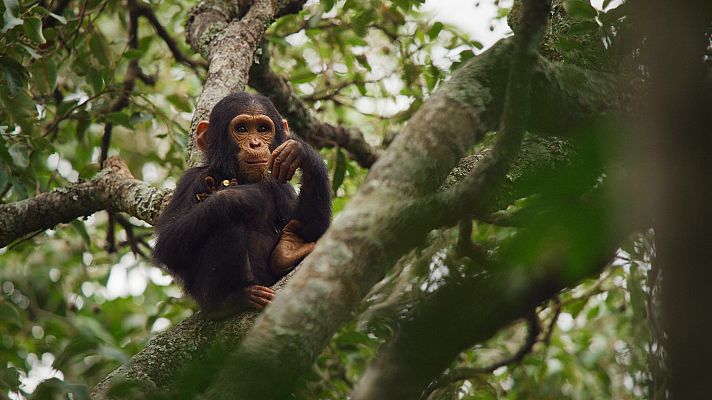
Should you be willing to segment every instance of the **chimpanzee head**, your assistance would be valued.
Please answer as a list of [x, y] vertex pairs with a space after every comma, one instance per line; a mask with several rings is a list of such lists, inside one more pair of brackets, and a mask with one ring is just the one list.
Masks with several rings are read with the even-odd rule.
[[239, 182], [257, 182], [263, 180], [268, 174], [267, 168], [273, 150], [285, 141], [289, 134], [288, 124], [280, 115], [271, 102], [264, 96], [242, 92], [228, 95], [216, 104], [211, 112], [209, 121], [201, 121], [198, 125], [196, 143], [204, 153], [206, 163], [209, 167], [210, 173], [219, 179], [237, 178]]

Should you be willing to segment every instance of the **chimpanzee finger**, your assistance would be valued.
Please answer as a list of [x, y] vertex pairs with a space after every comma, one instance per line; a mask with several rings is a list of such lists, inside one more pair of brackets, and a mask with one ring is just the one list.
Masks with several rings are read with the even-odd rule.
[[275, 296], [274, 292], [270, 291], [263, 291], [255, 289], [249, 295], [253, 296], [268, 300], [271, 300], [275, 298]]
[[251, 307], [259, 311], [263, 310], [265, 307], [266, 306], [257, 303], [251, 300], [248, 301], [248, 302]]
[[254, 285], [251, 289], [249, 294], [253, 295], [270, 300], [274, 299], [275, 295], [275, 292], [271, 289], [266, 287]]
[[293, 178], [296, 171], [300, 163], [293, 163], [289, 168], [286, 180], [289, 181]]
[[251, 302], [264, 306], [265, 306], [271, 303], [271, 301], [269, 300], [258, 296], [250, 295], [249, 299], [250, 299]]
[[270, 159], [268, 166], [269, 170], [273, 168], [274, 161], [288, 144], [288, 141], [279, 146], [273, 151], [272, 151]]
[[274, 165], [272, 169], [272, 177], [273, 177], [282, 183], [284, 183], [279, 179], [283, 169], [285, 169], [285, 164], [284, 162], [289, 156], [293, 151], [293, 149], [291, 146], [287, 146], [274, 160]]
[[252, 285], [251, 288], [256, 289], [258, 289], [273, 294], [275, 293], [274, 290], [269, 287], [264, 286], [260, 285]]
[[281, 165], [279, 179], [278, 179], [281, 183], [285, 183], [290, 180], [293, 175], [293, 172], [290, 176], [289, 172], [293, 169], [292, 168], [296, 169], [299, 165], [300, 157], [300, 153], [296, 150], [292, 150], [286, 158]]

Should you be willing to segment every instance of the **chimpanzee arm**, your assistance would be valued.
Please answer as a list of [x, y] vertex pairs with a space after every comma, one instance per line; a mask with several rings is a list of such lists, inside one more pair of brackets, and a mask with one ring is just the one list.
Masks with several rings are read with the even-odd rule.
[[301, 221], [304, 225], [297, 233], [306, 242], [316, 241], [326, 230], [330, 226], [331, 212], [331, 201], [329, 179], [325, 163], [317, 152], [307, 144], [301, 141], [305, 158], [301, 165], [302, 173], [302, 179], [300, 191], [294, 215], [294, 219]]
[[198, 167], [188, 170], [181, 179], [167, 208], [161, 215], [156, 226], [157, 239], [154, 248], [154, 258], [159, 262], [174, 270], [188, 267], [195, 254], [195, 249], [201, 245], [206, 237], [217, 228], [236, 221], [247, 221], [260, 215], [262, 208], [261, 202], [264, 196], [255, 192], [261, 190], [256, 187], [243, 187], [229, 188], [216, 192], [199, 202], [195, 194], [206, 192], [208, 188], [204, 181], [205, 173], [203, 168]]

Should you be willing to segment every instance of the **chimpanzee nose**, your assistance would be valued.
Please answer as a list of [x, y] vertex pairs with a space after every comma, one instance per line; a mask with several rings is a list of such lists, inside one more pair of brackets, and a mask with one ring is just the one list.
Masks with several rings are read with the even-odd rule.
[[250, 146], [252, 149], [256, 149], [260, 147], [261, 146], [261, 142], [257, 139], [255, 138], [250, 140]]

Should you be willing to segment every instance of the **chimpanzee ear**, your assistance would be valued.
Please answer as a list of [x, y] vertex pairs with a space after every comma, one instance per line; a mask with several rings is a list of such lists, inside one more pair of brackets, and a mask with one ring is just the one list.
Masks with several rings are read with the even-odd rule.
[[204, 152], [207, 147], [207, 131], [209, 126], [209, 122], [207, 120], [203, 120], [198, 123], [196, 130], [196, 143], [200, 150]]
[[282, 121], [285, 134], [285, 135], [288, 139], [290, 136], [290, 132], [288, 123], [286, 119], [283, 119]]

